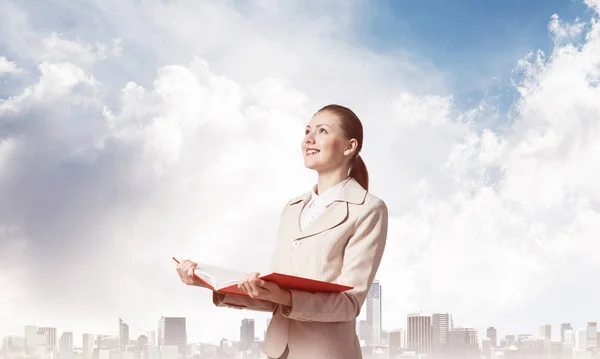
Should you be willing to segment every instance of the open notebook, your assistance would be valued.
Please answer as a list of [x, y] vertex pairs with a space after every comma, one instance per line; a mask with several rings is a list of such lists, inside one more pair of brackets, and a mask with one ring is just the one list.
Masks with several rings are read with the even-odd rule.
[[[238, 280], [248, 275], [242, 272], [216, 266], [199, 263], [195, 269], [195, 276], [209, 286], [213, 291], [247, 296], [248, 295], [237, 287]], [[265, 281], [273, 282], [284, 289], [290, 289], [306, 291], [315, 293], [319, 292], [326, 293], [338, 293], [353, 289], [353, 287], [349, 286], [306, 278], [277, 273], [271, 273], [258, 276]], [[173, 260], [179, 263], [180, 261], [173, 257]]]

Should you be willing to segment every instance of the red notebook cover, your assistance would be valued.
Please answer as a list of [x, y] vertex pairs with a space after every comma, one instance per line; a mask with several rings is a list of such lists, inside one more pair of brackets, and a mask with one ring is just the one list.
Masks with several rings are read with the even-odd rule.
[[[295, 276], [278, 273], [271, 273], [259, 276], [259, 278], [267, 281], [276, 283], [280, 288], [298, 290], [317, 293], [340, 293], [354, 288], [353, 287], [344, 285]], [[235, 284], [216, 290], [209, 284], [197, 275], [193, 274], [196, 278], [205, 283], [215, 291], [223, 293], [227, 293], [247, 296], [249, 295], [237, 287], [237, 284]], [[176, 259], [172, 258], [178, 263], [180, 262]]]

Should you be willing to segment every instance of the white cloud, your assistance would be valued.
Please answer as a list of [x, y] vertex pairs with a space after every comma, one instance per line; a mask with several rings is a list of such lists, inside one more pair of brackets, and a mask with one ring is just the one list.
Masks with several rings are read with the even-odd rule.
[[[48, 34], [31, 26], [35, 13], [13, 5], [9, 10], [14, 14], [2, 43], [20, 44], [22, 37], [32, 41], [14, 48], [14, 58], [27, 59], [21, 67], [40, 78], [0, 102], [0, 228], [18, 228], [0, 232], [0, 269], [0, 283], [9, 295], [0, 305], [0, 333], [28, 324], [57, 325], [59, 330], [115, 332], [118, 315], [130, 321], [133, 335], [154, 328], [160, 315], [187, 315], [191, 337], [216, 341], [224, 334], [236, 339], [239, 318], [255, 314], [213, 308], [208, 293], [178, 284], [170, 256], [189, 256], [246, 270], [267, 270], [279, 212], [287, 199], [309, 188], [315, 176], [303, 169], [299, 149], [304, 124], [315, 110], [329, 101], [348, 104], [360, 114], [366, 129], [365, 158], [372, 175], [372, 190], [386, 200], [392, 212], [389, 243], [379, 276], [384, 287], [385, 328], [404, 326], [407, 311], [452, 311], [457, 322], [468, 322], [482, 329], [492, 324], [504, 331], [527, 331], [541, 321], [587, 321], [591, 306], [565, 313], [560, 286], [584, 287], [590, 299], [600, 296], [583, 273], [600, 270], [596, 259], [600, 204], [600, 167], [598, 82], [600, 26], [593, 22], [581, 48], [570, 45], [571, 36], [584, 29], [552, 19], [550, 27], [561, 39], [549, 56], [533, 54], [520, 64], [524, 76], [512, 126], [508, 131], [477, 128], [478, 120], [487, 113], [483, 107], [461, 112], [445, 92], [438, 72], [404, 58], [389, 58], [349, 45], [349, 32], [360, 5], [345, 5], [336, 18], [327, 11], [338, 2], [324, 2], [309, 15], [319, 20], [307, 26], [308, 12], [290, 5], [273, 8], [262, 3], [237, 9], [222, 4], [185, 1], [176, 3], [149, 2], [144, 9], [126, 1], [116, 14], [111, 3], [89, 4], [58, 3], [71, 13], [93, 14], [104, 21], [79, 20], [78, 35], [57, 29]], [[220, 331], [209, 331], [204, 322], [221, 322]], [[544, 298], [547, 312], [537, 313], [540, 298]], [[531, 314], [511, 322], [518, 312]]]
[[557, 14], [553, 14], [552, 19], [548, 27], [550, 31], [554, 34], [556, 41], [568, 40], [577, 36], [581, 34], [586, 23], [579, 22], [579, 20], [572, 24], [565, 24], [562, 22]]
[[23, 71], [15, 64], [17, 63], [9, 61], [6, 57], [2, 56], [0, 56], [0, 75], [7, 74], [19, 74]]

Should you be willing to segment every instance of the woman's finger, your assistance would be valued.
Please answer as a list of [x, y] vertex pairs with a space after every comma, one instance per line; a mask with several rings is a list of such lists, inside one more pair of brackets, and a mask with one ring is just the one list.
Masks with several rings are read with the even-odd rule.
[[197, 264], [192, 262], [187, 270], [187, 272], [189, 276], [193, 276], [196, 265]]

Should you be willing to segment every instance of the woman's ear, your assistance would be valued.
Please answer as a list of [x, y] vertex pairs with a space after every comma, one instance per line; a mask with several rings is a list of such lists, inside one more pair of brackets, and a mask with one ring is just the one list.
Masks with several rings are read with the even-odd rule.
[[345, 155], [352, 155], [356, 150], [358, 146], [358, 143], [356, 139], [351, 139], [348, 143], [345, 149], [344, 154]]

